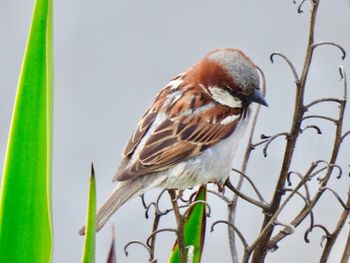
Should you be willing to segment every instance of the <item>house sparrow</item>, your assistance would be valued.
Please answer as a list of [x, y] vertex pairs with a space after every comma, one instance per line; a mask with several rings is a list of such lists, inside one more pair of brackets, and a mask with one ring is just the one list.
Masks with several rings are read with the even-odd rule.
[[[99, 231], [116, 210], [128, 200], [153, 188], [183, 189], [212, 182], [222, 186], [229, 175], [235, 152], [245, 132], [251, 109], [251, 103], [255, 102], [267, 106], [265, 99], [259, 89], [259, 78], [256, 66], [244, 53], [237, 49], [228, 48], [214, 50], [206, 55], [202, 60], [174, 78], [162, 89], [142, 118], [123, 152], [123, 158], [113, 181], [118, 183], [110, 196], [97, 212], [96, 221], [96, 230]], [[84, 228], [79, 232], [84, 235]]]

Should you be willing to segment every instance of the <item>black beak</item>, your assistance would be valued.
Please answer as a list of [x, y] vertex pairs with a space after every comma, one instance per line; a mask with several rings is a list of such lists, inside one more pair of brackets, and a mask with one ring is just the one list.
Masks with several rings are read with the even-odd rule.
[[268, 107], [268, 104], [265, 99], [264, 96], [260, 90], [256, 89], [255, 89], [253, 94], [249, 95], [250, 96], [245, 96], [245, 99], [251, 102], [254, 102]]

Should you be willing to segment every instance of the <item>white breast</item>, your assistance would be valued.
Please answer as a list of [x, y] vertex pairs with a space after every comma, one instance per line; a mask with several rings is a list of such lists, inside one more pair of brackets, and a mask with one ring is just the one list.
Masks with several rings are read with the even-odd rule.
[[180, 162], [179, 164], [175, 165], [166, 172], [162, 173], [163, 181], [157, 186], [168, 188], [178, 188], [183, 189], [210, 182], [224, 182], [229, 175], [232, 166], [234, 157], [238, 147], [242, 140], [249, 120], [248, 116], [239, 123], [235, 131], [227, 138], [213, 146], [207, 149], [199, 156], [187, 161]]

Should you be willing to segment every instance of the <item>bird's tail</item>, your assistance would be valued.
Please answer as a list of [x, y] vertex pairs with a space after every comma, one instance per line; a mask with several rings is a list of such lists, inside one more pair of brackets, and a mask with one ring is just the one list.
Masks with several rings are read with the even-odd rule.
[[[119, 208], [127, 201], [134, 196], [142, 194], [141, 190], [145, 186], [140, 180], [135, 180], [131, 180], [119, 182], [116, 187], [112, 193], [98, 210], [96, 217], [96, 231], [98, 232], [105, 224], [115, 211]], [[85, 235], [85, 226], [79, 230], [79, 235]]]

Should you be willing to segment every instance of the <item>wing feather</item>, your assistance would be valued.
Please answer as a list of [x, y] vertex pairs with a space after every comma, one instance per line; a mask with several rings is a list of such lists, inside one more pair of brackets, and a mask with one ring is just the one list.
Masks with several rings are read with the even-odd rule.
[[[121, 181], [127, 180], [135, 177], [159, 172], [167, 169], [173, 165], [197, 156], [203, 152], [207, 147], [215, 144], [226, 138], [233, 133], [238, 123], [241, 113], [241, 108], [232, 108], [219, 104], [213, 105], [216, 107], [208, 107], [207, 104], [202, 103], [203, 110], [198, 110], [196, 114], [180, 114], [188, 111], [187, 107], [173, 107], [173, 105], [167, 105], [163, 102], [156, 105], [162, 105], [159, 109], [150, 111], [143, 118], [124, 151], [124, 159], [114, 179]], [[161, 123], [157, 127], [153, 127], [145, 142], [139, 145], [159, 113], [167, 113], [167, 118]], [[185, 101], [193, 101], [204, 98], [196, 98], [203, 95], [197, 91], [195, 95], [183, 93], [181, 98], [176, 101], [176, 103], [186, 105]], [[229, 122], [222, 122], [224, 119], [234, 115], [238, 117]], [[175, 113], [168, 110], [170, 107], [178, 112]], [[188, 93], [194, 92], [192, 86]], [[134, 156], [137, 152], [138, 156]]]

